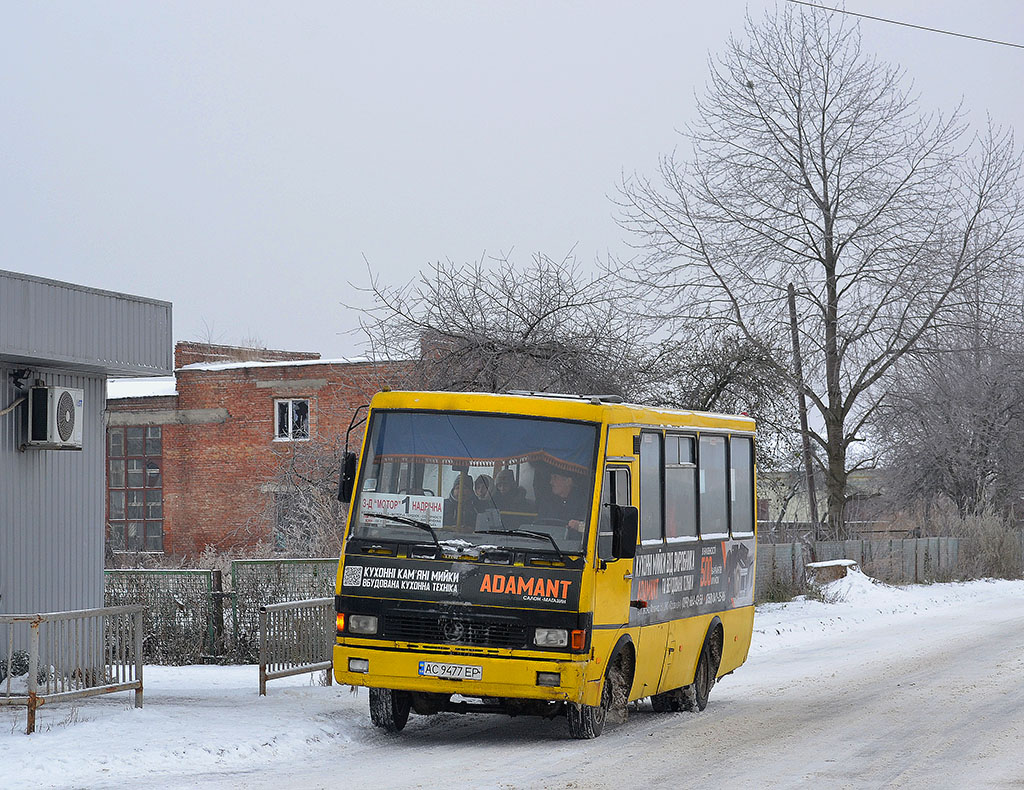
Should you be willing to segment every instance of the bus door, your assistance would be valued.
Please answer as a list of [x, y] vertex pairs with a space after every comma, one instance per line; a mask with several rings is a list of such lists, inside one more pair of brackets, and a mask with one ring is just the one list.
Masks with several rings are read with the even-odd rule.
[[661, 586], [665, 569], [660, 561], [665, 559], [663, 485], [664, 459], [663, 437], [660, 431], [642, 431], [639, 436], [639, 478], [637, 487], [640, 513], [639, 543], [635, 560], [630, 595], [630, 625], [638, 629], [633, 633], [636, 643], [637, 659], [634, 681], [634, 697], [645, 697], [657, 692], [661, 677], [666, 651], [668, 629], [666, 603]]
[[608, 632], [604, 635], [609, 639], [628, 624], [631, 583], [633, 561], [626, 559], [613, 559], [612, 554], [612, 538], [610, 513], [607, 504], [630, 505], [630, 469], [623, 465], [608, 465], [604, 471], [598, 522], [594, 624], [595, 630]]

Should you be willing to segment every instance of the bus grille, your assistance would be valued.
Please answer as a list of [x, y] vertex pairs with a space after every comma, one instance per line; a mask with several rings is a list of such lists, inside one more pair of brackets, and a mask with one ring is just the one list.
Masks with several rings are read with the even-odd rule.
[[401, 641], [466, 645], [488, 647], [519, 648], [527, 646], [526, 626], [518, 618], [456, 615], [438, 611], [404, 611], [398, 610], [387, 613], [381, 635], [386, 638]]

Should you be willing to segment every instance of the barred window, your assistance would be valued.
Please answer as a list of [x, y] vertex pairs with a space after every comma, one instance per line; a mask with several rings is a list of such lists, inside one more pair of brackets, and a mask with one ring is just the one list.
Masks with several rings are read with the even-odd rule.
[[138, 552], [163, 552], [162, 441], [162, 428], [158, 426], [109, 427], [107, 434], [107, 501], [108, 545], [112, 551]]

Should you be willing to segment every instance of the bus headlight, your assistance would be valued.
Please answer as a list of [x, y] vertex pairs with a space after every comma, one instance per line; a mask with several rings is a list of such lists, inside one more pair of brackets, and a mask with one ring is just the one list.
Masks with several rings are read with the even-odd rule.
[[535, 631], [534, 643], [540, 647], [564, 647], [568, 645], [568, 633], [566, 629], [537, 628]]
[[362, 634], [376, 634], [378, 627], [378, 620], [377, 616], [369, 615], [349, 614], [347, 626], [349, 633]]

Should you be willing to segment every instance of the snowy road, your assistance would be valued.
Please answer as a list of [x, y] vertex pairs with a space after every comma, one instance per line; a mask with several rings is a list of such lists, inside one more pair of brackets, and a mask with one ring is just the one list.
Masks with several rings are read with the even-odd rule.
[[[564, 720], [446, 715], [413, 718], [401, 736], [388, 737], [368, 724], [365, 691], [272, 683], [268, 698], [256, 700], [253, 668], [153, 668], [145, 710], [97, 702], [80, 707], [81, 720], [32, 737], [0, 734], [0, 760], [5, 767], [30, 759], [33, 764], [12, 786], [102, 787], [107, 786], [292, 788], [523, 788], [724, 787], [907, 788], [1024, 788], [1024, 582], [980, 582], [896, 590], [850, 583], [847, 602], [830, 604], [808, 601], [759, 608], [754, 641], [749, 662], [716, 686], [704, 713], [655, 714], [644, 704], [594, 742], [575, 742], [567, 739]], [[144, 732], [144, 741], [131, 744], [132, 760], [101, 760], [81, 743]], [[198, 687], [193, 693], [180, 690], [184, 682]]]

